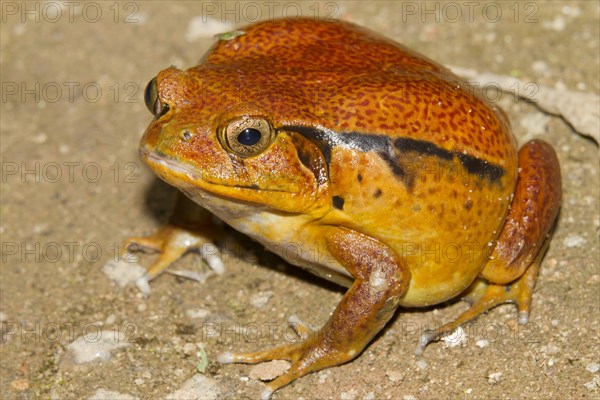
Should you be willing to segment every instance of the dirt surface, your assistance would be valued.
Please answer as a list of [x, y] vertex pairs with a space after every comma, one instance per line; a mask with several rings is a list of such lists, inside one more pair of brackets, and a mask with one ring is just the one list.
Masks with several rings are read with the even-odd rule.
[[[286, 264], [233, 230], [220, 245], [225, 250], [226, 274], [198, 283], [166, 275], [152, 283], [152, 293], [147, 299], [133, 286], [121, 288], [102, 271], [126, 237], [153, 232], [168, 217], [175, 191], [156, 180], [137, 158], [137, 142], [151, 118], [142, 100], [144, 85], [160, 70], [173, 64], [182, 68], [193, 66], [214, 41], [213, 35], [261, 19], [282, 15], [329, 16], [353, 21], [397, 40], [442, 63], [503, 75], [556, 88], [599, 94], [599, 7], [597, 2], [385, 2], [276, 2], [87, 2], [1, 2], [1, 149], [2, 163], [1, 220], [2, 250], [0, 315], [2, 322], [0, 397], [4, 399], [51, 398], [55, 399], [108, 398], [118, 392], [117, 398], [161, 399], [174, 392], [202, 368], [205, 375], [195, 375], [203, 397], [258, 398], [264, 384], [249, 378], [251, 365], [218, 365], [216, 355], [224, 351], [262, 349], [281, 342], [291, 314], [317, 327], [325, 322], [344, 292]], [[455, 348], [440, 342], [430, 345], [421, 357], [413, 354], [420, 330], [447, 322], [467, 307], [459, 302], [424, 310], [401, 310], [380, 336], [354, 362], [305, 377], [276, 393], [274, 399], [531, 399], [600, 398], [599, 170], [598, 147], [593, 141], [578, 136], [562, 121], [505, 94], [498, 100], [511, 118], [519, 143], [536, 136], [553, 144], [561, 160], [565, 203], [536, 287], [530, 324], [517, 327], [512, 305], [498, 307], [464, 328], [468, 338]], [[102, 362], [77, 364], [67, 347], [79, 337], [94, 342], [111, 332], [121, 346]], [[193, 253], [180, 260], [177, 268], [201, 271], [207, 266]], [[143, 257], [146, 266], [153, 257]]]

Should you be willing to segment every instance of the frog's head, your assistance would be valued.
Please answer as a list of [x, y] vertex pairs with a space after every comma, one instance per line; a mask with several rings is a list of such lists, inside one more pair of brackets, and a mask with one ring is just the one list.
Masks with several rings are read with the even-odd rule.
[[155, 117], [143, 136], [140, 145], [141, 157], [159, 177], [201, 203], [207, 197], [229, 200], [239, 203], [263, 206], [286, 212], [305, 212], [317, 206], [318, 201], [327, 190], [327, 167], [322, 153], [314, 144], [298, 133], [287, 131], [268, 108], [270, 103], [250, 92], [246, 97], [242, 90], [228, 90], [219, 82], [231, 82], [236, 75], [232, 73], [232, 80], [227, 80], [227, 71], [215, 69], [198, 67], [187, 71], [171, 68], [164, 70], [148, 84], [145, 94], [146, 104]]

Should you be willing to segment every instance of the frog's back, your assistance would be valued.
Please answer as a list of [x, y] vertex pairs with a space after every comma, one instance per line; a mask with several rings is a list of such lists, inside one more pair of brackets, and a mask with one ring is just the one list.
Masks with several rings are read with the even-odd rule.
[[270, 110], [275, 120], [289, 125], [312, 126], [318, 124], [332, 131], [370, 133], [434, 143], [444, 150], [463, 153], [511, 168], [515, 164], [516, 156], [508, 122], [502, 113], [488, 103], [470, 86], [441, 65], [397, 43], [361, 27], [341, 21], [323, 21], [308, 19], [281, 19], [253, 25], [244, 30], [244, 34], [232, 40], [221, 40], [197, 68], [215, 69], [221, 74], [229, 75], [231, 88], [244, 94], [244, 101], [253, 102]]

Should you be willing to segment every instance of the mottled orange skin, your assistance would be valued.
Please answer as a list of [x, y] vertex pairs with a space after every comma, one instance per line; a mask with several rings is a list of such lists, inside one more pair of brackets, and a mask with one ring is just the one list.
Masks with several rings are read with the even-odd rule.
[[[505, 235], [500, 246], [495, 243], [503, 228], [517, 186], [518, 164], [515, 143], [505, 116], [447, 69], [394, 42], [347, 22], [303, 20], [272, 20], [245, 28], [243, 35], [216, 43], [199, 65], [184, 71], [171, 67], [159, 73], [155, 81], [160, 102], [170, 109], [151, 123], [141, 142], [141, 156], [159, 176], [232, 226], [258, 240], [290, 262], [350, 287], [328, 324], [315, 337], [298, 346], [285, 346], [273, 351], [234, 356], [233, 361], [255, 362], [276, 358], [292, 359], [292, 369], [269, 385], [272, 391], [307, 373], [347, 361], [355, 357], [392, 316], [397, 306], [426, 306], [443, 302], [465, 291], [481, 274], [492, 283], [506, 284], [519, 278], [535, 258], [555, 219], [560, 201], [560, 176], [554, 152], [543, 145], [542, 172], [520, 178], [517, 191], [547, 195], [550, 204], [534, 199], [525, 215], [545, 215], [536, 224], [518, 224], [525, 202], [514, 203], [509, 228], [538, 250], [519, 256], [525, 260], [518, 268], [497, 264], [486, 269], [490, 254], [503, 261], [518, 251], [514, 233]], [[217, 132], [230, 121], [246, 116], [266, 119], [277, 132], [274, 141], [259, 154], [245, 158], [229, 152], [219, 140]], [[495, 300], [511, 301], [495, 294]]]

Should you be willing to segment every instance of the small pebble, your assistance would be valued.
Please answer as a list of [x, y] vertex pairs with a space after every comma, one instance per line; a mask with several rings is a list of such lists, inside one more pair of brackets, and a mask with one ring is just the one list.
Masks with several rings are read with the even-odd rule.
[[587, 243], [587, 241], [584, 237], [573, 235], [569, 236], [567, 236], [563, 241], [564, 245], [569, 248], [576, 247], [581, 247]]
[[116, 316], [113, 314], [111, 314], [106, 318], [105, 323], [108, 326], [110, 326], [116, 322]]
[[319, 383], [323, 384], [328, 379], [331, 374], [331, 371], [329, 370], [323, 370], [318, 373], [318, 375]]
[[502, 372], [496, 372], [489, 375], [488, 376], [488, 383], [494, 384], [499, 382], [501, 378], [502, 374]]
[[575, 17], [579, 16], [581, 13], [581, 9], [578, 7], [574, 5], [564, 5], [561, 10], [564, 15]]
[[404, 376], [402, 372], [397, 370], [387, 370], [386, 373], [387, 378], [391, 381], [394, 382], [400, 382], [404, 380]]
[[589, 363], [586, 368], [588, 372], [594, 373], [598, 372], [600, 369], [600, 364], [598, 363]]
[[415, 396], [413, 395], [404, 395], [402, 398], [402, 400], [417, 400]]
[[183, 350], [184, 354], [189, 355], [187, 356], [194, 354], [197, 348], [195, 344], [191, 343], [187, 343], [183, 346]]
[[544, 74], [547, 73], [549, 68], [548, 67], [547, 63], [542, 60], [537, 60], [532, 63], [532, 68], [536, 73], [540, 74]]
[[596, 376], [593, 380], [584, 384], [585, 387], [590, 390], [594, 390], [599, 387], [600, 387], [600, 376]]
[[26, 379], [16, 379], [11, 382], [11, 386], [15, 391], [19, 391], [20, 392], [29, 389], [29, 381]]
[[289, 369], [291, 365], [288, 361], [282, 360], [273, 360], [273, 361], [262, 363], [255, 366], [251, 369], [249, 373], [249, 377], [254, 380], [268, 381], [272, 380], [285, 373]]
[[109, 260], [103, 267], [103, 271], [106, 276], [117, 284], [118, 286], [123, 287], [135, 282], [146, 273], [146, 269], [134, 262], [130, 262]]
[[375, 400], [376, 398], [375, 393], [373, 392], [369, 392], [363, 396], [363, 400]]
[[480, 348], [484, 348], [488, 346], [489, 344], [489, 342], [488, 341], [484, 339], [481, 339], [476, 342], [476, 346]]
[[127, 340], [124, 334], [110, 330], [102, 331], [92, 331], [91, 329], [87, 335], [79, 337], [67, 346], [67, 350], [72, 359], [75, 364], [82, 364], [92, 362], [100, 362], [109, 360], [114, 352], [120, 349], [127, 347], [131, 345]]
[[36, 144], [42, 144], [46, 142], [48, 138], [46, 134], [44, 133], [40, 133], [34, 137], [33, 140]]
[[214, 400], [221, 398], [221, 393], [222, 391], [216, 380], [200, 374], [196, 374], [183, 383], [181, 387], [167, 396], [165, 400], [187, 400], [191, 399]]
[[350, 391], [346, 392], [342, 392], [340, 396], [340, 400], [352, 400], [356, 399], [358, 394], [356, 389], [351, 389]]
[[559, 352], [560, 350], [560, 348], [554, 344], [552, 343], [549, 344], [541, 347], [543, 348], [539, 349], [541, 350], [541, 352], [549, 354], [555, 354]]
[[600, 282], [600, 275], [596, 274], [594, 275], [593, 275], [588, 279], [586, 283], [591, 285], [596, 284]]
[[563, 242], [566, 247], [568, 248], [581, 247], [585, 245], [587, 241], [586, 239], [580, 236], [574, 235], [570, 235], [565, 238]]
[[424, 370], [427, 369], [428, 365], [428, 363], [424, 360], [421, 359], [421, 360], [416, 361], [416, 365], [420, 370]]
[[5, 322], [9, 319], [8, 318], [7, 314], [1, 311], [0, 312], [0, 322]]
[[558, 15], [551, 21], [546, 21], [548, 20], [543, 21], [543, 24], [545, 28], [556, 31], [562, 31], [566, 28], [566, 23], [565, 18], [560, 15]]
[[251, 305], [252, 305], [256, 308], [262, 308], [267, 304], [269, 300], [274, 294], [272, 291], [263, 291], [255, 294], [251, 296], [249, 301]]
[[202, 319], [206, 318], [210, 315], [210, 311], [206, 309], [202, 309], [198, 308], [199, 309], [189, 309], [185, 311], [187, 317], [191, 319]]
[[70, 148], [69, 146], [65, 144], [61, 144], [58, 149], [58, 150], [61, 155], [66, 155], [70, 152]]
[[137, 400], [138, 398], [132, 396], [132, 395], [120, 393], [121, 392], [112, 391], [104, 389], [99, 389], [86, 399], [88, 400]]

